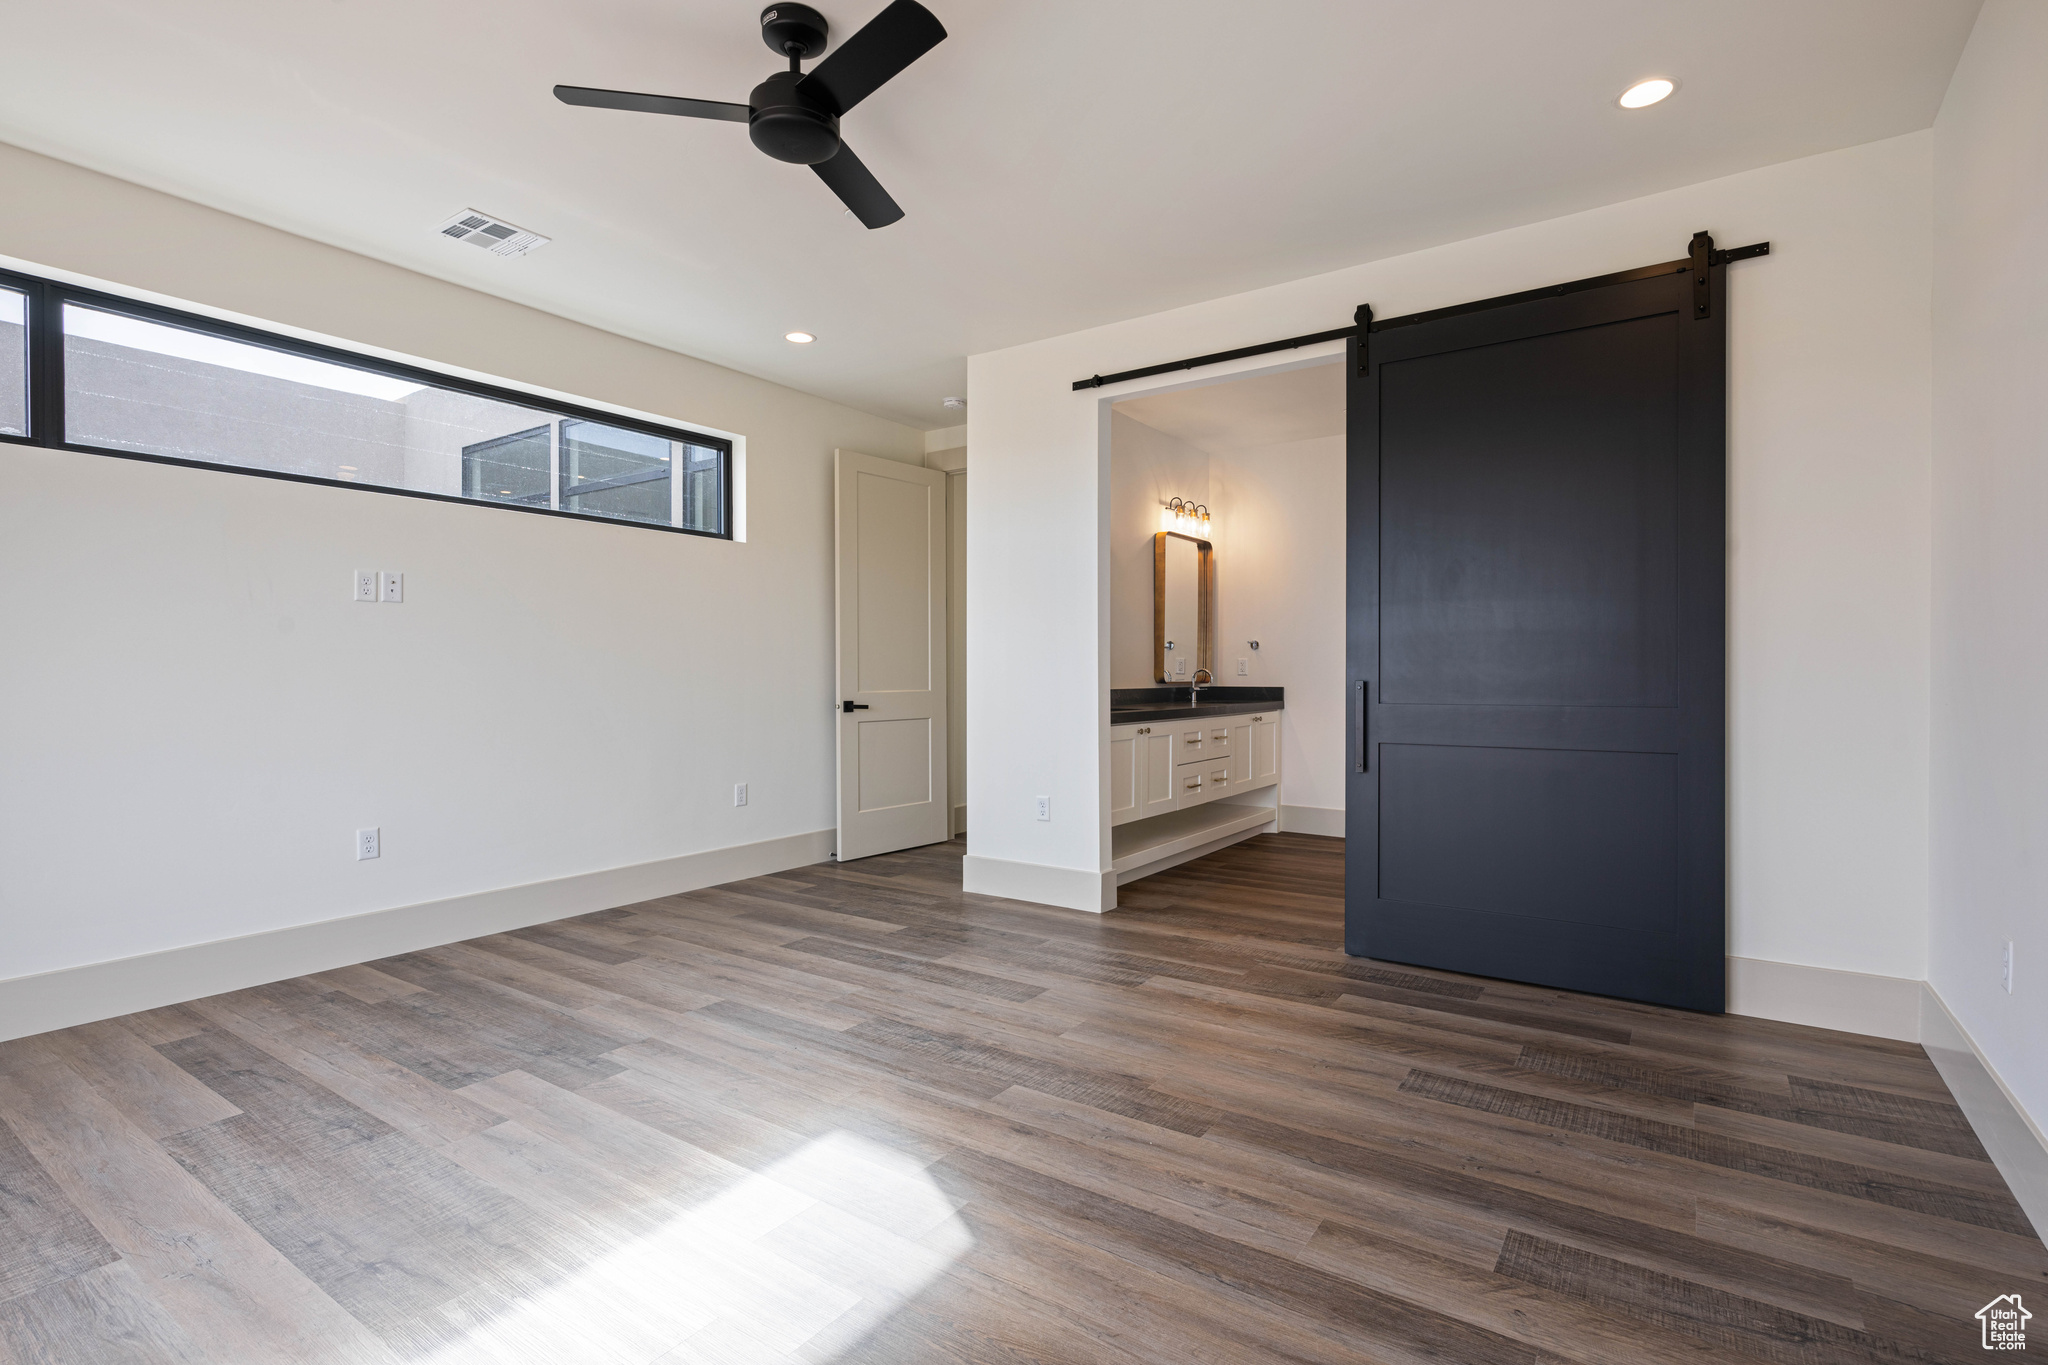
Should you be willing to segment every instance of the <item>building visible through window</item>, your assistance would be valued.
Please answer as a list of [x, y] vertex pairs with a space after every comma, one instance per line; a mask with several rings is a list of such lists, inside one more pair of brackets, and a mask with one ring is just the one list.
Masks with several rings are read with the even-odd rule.
[[31, 312], [28, 292], [0, 285], [0, 435], [85, 448], [729, 536], [729, 449], [722, 439], [634, 420], [601, 418], [504, 390], [366, 361], [359, 365], [322, 348], [119, 301], [75, 297], [61, 286], [28, 283], [60, 301], [63, 431], [33, 433], [28, 365]]
[[462, 447], [464, 494], [470, 497], [723, 534], [725, 510], [724, 484], [725, 452], [720, 448], [667, 438], [584, 419], [563, 420]]

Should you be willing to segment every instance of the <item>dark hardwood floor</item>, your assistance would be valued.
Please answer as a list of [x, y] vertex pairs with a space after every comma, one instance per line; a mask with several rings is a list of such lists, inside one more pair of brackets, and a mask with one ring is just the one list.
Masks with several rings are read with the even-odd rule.
[[961, 894], [958, 843], [739, 883], [0, 1045], [0, 1365], [384, 1363], [1095, 1362], [1908, 1362], [1982, 1359], [1974, 1312], [1999, 1293], [2043, 1291], [2048, 1256], [1917, 1046], [1748, 1019], [1702, 1016], [1343, 957], [1339, 841], [1267, 835], [1124, 889], [1125, 909], [1101, 918]]

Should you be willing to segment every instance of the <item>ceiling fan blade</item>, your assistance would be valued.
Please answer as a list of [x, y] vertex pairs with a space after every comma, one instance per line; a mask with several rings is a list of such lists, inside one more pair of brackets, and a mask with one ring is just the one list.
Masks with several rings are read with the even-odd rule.
[[838, 152], [827, 161], [813, 165], [812, 169], [867, 228], [874, 229], [892, 224], [904, 216], [903, 211], [849, 147], [842, 143]]
[[938, 19], [916, 0], [895, 0], [804, 77], [802, 85], [815, 91], [822, 91], [841, 116], [948, 36]]
[[750, 119], [749, 105], [563, 85], [555, 85], [554, 94], [562, 102], [574, 105], [747, 123]]

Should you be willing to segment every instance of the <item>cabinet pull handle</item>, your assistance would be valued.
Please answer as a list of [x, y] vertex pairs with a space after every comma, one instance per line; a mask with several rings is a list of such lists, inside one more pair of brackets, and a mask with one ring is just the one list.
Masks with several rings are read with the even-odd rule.
[[1357, 749], [1353, 771], [1360, 773], [1368, 772], [1367, 705], [1367, 683], [1362, 680], [1354, 683], [1354, 700], [1355, 708], [1354, 721]]

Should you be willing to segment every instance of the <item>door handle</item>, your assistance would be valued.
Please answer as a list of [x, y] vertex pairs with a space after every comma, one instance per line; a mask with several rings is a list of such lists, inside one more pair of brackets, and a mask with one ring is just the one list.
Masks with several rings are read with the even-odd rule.
[[1360, 773], [1368, 772], [1367, 709], [1367, 683], [1362, 680], [1354, 683], [1354, 729], [1356, 737], [1357, 749], [1354, 764], [1354, 771]]
[[855, 711], [871, 709], [869, 705], [859, 703], [849, 700], [842, 701], [842, 709], [844, 713], [850, 713]]

